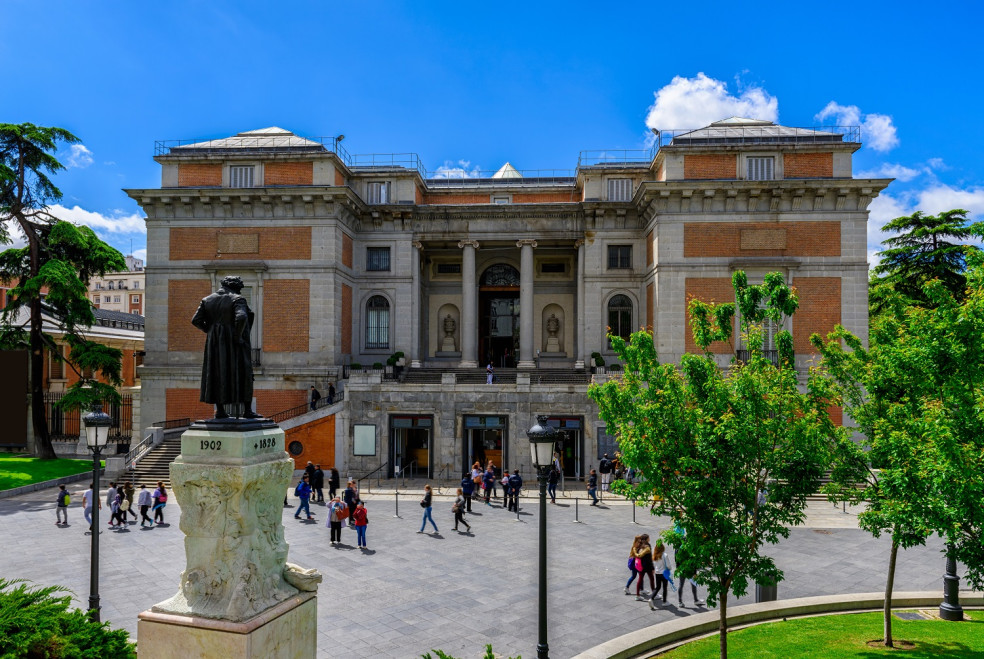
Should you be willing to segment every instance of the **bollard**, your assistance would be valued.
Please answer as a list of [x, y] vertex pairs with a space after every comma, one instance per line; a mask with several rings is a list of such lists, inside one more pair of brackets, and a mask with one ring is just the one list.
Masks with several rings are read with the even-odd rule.
[[521, 521], [519, 512], [520, 508], [519, 500], [520, 500], [519, 496], [517, 493], [516, 502], [516, 521], [519, 522]]
[[399, 492], [397, 489], [395, 492], [395, 511], [394, 518], [400, 518], [399, 511]]
[[846, 502], [847, 501], [843, 502], [843, 512], [846, 513]]
[[578, 516], [579, 514], [579, 508], [578, 506], [579, 500], [576, 496], [574, 500], [575, 502], [575, 518], [574, 523], [581, 523]]
[[633, 524], [637, 524], [636, 519], [636, 506], [634, 500], [632, 503], [632, 510]]

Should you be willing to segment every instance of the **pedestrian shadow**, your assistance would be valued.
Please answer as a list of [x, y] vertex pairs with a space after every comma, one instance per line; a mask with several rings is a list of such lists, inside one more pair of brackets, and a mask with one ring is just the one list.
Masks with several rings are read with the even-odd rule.
[[160, 522], [155, 524], [156, 528], [157, 527], [169, 528], [171, 525], [170, 523]]
[[152, 526], [142, 526], [140, 529], [140, 531], [151, 531], [155, 528]]
[[551, 505], [555, 505], [560, 508], [567, 508], [571, 507], [571, 504], [560, 503], [556, 503]]
[[469, 529], [466, 531], [457, 531], [458, 535], [463, 535], [471, 537], [475, 537], [473, 532]]
[[444, 536], [439, 532], [436, 532], [432, 533], [427, 533], [426, 535], [432, 538], [439, 539], [444, 539]]
[[334, 546], [335, 549], [339, 549], [349, 551], [355, 550], [357, 547], [340, 542], [342, 541], [337, 541]]
[[308, 519], [295, 518], [296, 521], [299, 521], [306, 525], [317, 524], [317, 519], [314, 518]]

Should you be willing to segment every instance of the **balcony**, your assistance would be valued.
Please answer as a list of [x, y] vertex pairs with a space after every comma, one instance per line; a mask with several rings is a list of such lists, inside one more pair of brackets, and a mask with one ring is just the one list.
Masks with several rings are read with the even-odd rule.
[[[761, 353], [763, 357], [775, 366], [779, 366], [779, 357], [778, 350], [762, 350]], [[746, 349], [741, 349], [736, 351], [736, 358], [739, 362], [746, 363], [751, 359], [751, 351]]]

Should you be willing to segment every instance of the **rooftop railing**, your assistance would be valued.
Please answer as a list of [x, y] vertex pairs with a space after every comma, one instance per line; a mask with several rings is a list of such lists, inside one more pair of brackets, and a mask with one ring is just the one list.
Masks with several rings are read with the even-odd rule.
[[747, 144], [812, 143], [820, 144], [835, 143], [861, 143], [861, 126], [835, 126], [789, 127], [773, 125], [761, 126], [713, 126], [696, 129], [674, 129], [657, 131], [654, 149], [671, 146], [689, 146]]
[[363, 171], [375, 168], [383, 169], [396, 167], [417, 170], [421, 177], [426, 179], [428, 174], [419, 157], [416, 153], [394, 153], [390, 154], [355, 154], [352, 158], [349, 166]]
[[343, 148], [338, 137], [303, 137], [292, 135], [272, 135], [233, 136], [219, 139], [161, 140], [155, 141], [155, 156], [174, 155], [202, 155], [229, 154], [241, 151], [268, 153], [286, 152], [290, 153], [305, 152], [330, 152], [335, 154], [348, 166], [352, 166], [352, 156]]
[[650, 149], [618, 149], [596, 150], [585, 150], [580, 152], [578, 162], [578, 168], [585, 167], [604, 167], [635, 166], [651, 163], [656, 154], [656, 144]]
[[429, 189], [476, 187], [514, 187], [550, 185], [569, 186], [575, 182], [576, 171], [568, 169], [556, 169], [514, 170], [518, 175], [495, 178], [497, 171], [489, 170], [441, 169], [427, 174], [426, 181]]

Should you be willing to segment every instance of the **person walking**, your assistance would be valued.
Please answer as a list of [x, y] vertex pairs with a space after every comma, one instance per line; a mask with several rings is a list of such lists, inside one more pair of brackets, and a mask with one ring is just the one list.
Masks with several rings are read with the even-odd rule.
[[[133, 516], [134, 521], [138, 519], [137, 513], [134, 508], [134, 499], [135, 491], [132, 482], [128, 482], [123, 485], [124, 495], [127, 502], [125, 511]], [[127, 517], [124, 514], [124, 519]]]
[[490, 499], [495, 491], [495, 483], [496, 481], [493, 467], [490, 463], [483, 475], [484, 498], [486, 506], [491, 506]]
[[591, 469], [589, 473], [587, 484], [587, 493], [593, 498], [592, 506], [598, 506], [597, 487], [598, 476], [595, 469]]
[[656, 583], [656, 587], [649, 602], [650, 609], [655, 610], [655, 602], [661, 590], [662, 592], [662, 601], [666, 603], [671, 580], [671, 571], [665, 547], [662, 542], [657, 541], [653, 548], [652, 553]]
[[305, 473], [295, 489], [295, 495], [299, 498], [300, 502], [293, 518], [298, 519], [302, 510], [306, 512], [306, 520], [315, 519], [311, 514], [309, 504], [311, 492], [309, 480], [309, 476]]
[[601, 482], [602, 492], [608, 492], [612, 478], [613, 464], [606, 452], [599, 463], [599, 470], [601, 474]]
[[[675, 552], [676, 566], [676, 576], [678, 577], [680, 586], [677, 591], [679, 606], [684, 608], [683, 594], [685, 589], [684, 586], [688, 581], [690, 585], [695, 607], [704, 606], [705, 602], [698, 598], [697, 584], [694, 580], [694, 573], [683, 571], [682, 565], [685, 554], [682, 547], [676, 547]], [[676, 529], [678, 533], [685, 533], [681, 527], [677, 525]]]
[[120, 506], [122, 498], [122, 488], [118, 489], [114, 487], [110, 489], [114, 492], [110, 506], [111, 513], [109, 525], [115, 527], [118, 525], [125, 526], [125, 519], [120, 522]]
[[316, 501], [323, 503], [324, 499], [323, 490], [324, 486], [325, 474], [320, 464], [316, 464], [314, 473], [311, 482], [312, 488], [316, 495]]
[[519, 498], [521, 489], [523, 482], [518, 469], [514, 469], [513, 474], [508, 478], [509, 492], [509, 504], [508, 509], [514, 512], [519, 512]]
[[432, 488], [428, 483], [424, 487], [424, 495], [420, 503], [421, 507], [424, 509], [421, 529], [417, 532], [423, 534], [428, 520], [429, 520], [434, 529], [434, 533], [440, 533], [432, 516]]
[[547, 491], [550, 497], [552, 504], [556, 504], [556, 488], [560, 478], [560, 474], [556, 467], [552, 466], [548, 476], [547, 487]]
[[305, 467], [304, 471], [304, 475], [308, 476], [309, 481], [309, 485], [313, 486], [314, 473], [316, 469], [312, 461], [308, 461]]
[[65, 485], [61, 484], [57, 493], [56, 518], [56, 525], [68, 525], [67, 512], [71, 497]]
[[168, 495], [162, 481], [157, 482], [158, 487], [153, 494], [153, 504], [152, 508], [154, 513], [154, 521], [160, 524], [164, 524], [164, 519], [163, 510], [166, 506]]
[[358, 547], [362, 549], [367, 549], [366, 540], [366, 532], [368, 523], [366, 510], [363, 502], [359, 501], [353, 515], [357, 537]]
[[354, 522], [352, 516], [354, 512], [358, 499], [356, 483], [350, 479], [343, 494], [343, 498], [348, 510], [348, 526], [350, 527], [354, 526]]
[[329, 485], [329, 499], [335, 499], [337, 491], [340, 486], [340, 475], [338, 471], [335, 467], [330, 468]]
[[637, 546], [640, 541], [642, 536], [636, 536], [630, 549], [628, 560], [628, 568], [630, 571], [631, 575], [626, 584], [624, 590], [625, 595], [630, 595], [630, 586], [639, 574], [637, 567], [637, 559], [635, 555], [635, 551]]
[[329, 383], [328, 390], [327, 394], [328, 404], [332, 404], [334, 402], [336, 394], [336, 390], [333, 383]]
[[89, 489], [83, 492], [82, 498], [83, 510], [83, 516], [89, 526], [89, 532], [93, 532], [92, 517], [92, 510], [94, 503], [95, 503], [101, 511], [102, 507], [102, 502], [97, 499], [97, 495], [94, 491], [94, 484], [90, 483]]
[[459, 524], [464, 524], [470, 533], [470, 525], [464, 519], [464, 515], [466, 503], [469, 499], [463, 494], [463, 488], [457, 488], [457, 497], [452, 507], [452, 511], [454, 514], [454, 530], [458, 531]]
[[503, 492], [503, 501], [502, 505], [504, 509], [508, 506], [509, 498], [509, 481], [510, 475], [507, 469], [503, 468], [502, 471], [502, 476], [500, 482]]
[[116, 500], [117, 490], [115, 482], [110, 482], [107, 491], [106, 500], [107, 508], [110, 509], [111, 513], [108, 525], [115, 526], [117, 508], [116, 507]]
[[152, 527], [154, 523], [152, 519], [147, 514], [152, 504], [152, 497], [150, 492], [146, 488], [146, 484], [141, 484], [138, 496], [138, 504], [140, 509], [141, 519], [140, 525], [143, 527], [146, 521]]
[[490, 385], [493, 383], [494, 375], [494, 370], [493, 366], [491, 362], [489, 362], [486, 368], [487, 378], [486, 383]]
[[321, 395], [319, 391], [312, 385], [310, 388], [310, 409], [313, 410], [317, 409], [318, 403], [321, 399]]
[[644, 577], [648, 575], [651, 587], [654, 594], [656, 590], [653, 572], [654, 568], [652, 556], [652, 549], [649, 543], [649, 538], [648, 534], [642, 534], [635, 544], [634, 555], [637, 559], [636, 568], [639, 573], [639, 576], [636, 587], [636, 601], [645, 601], [648, 599], [644, 590]]
[[342, 523], [347, 517], [346, 505], [337, 496], [332, 499], [328, 506], [328, 514], [326, 524], [330, 529], [330, 537], [332, 546], [337, 542], [341, 542], [341, 533]]
[[466, 510], [462, 512], [472, 512], [471, 507], [475, 484], [471, 477], [466, 473], [461, 481], [461, 485], [460, 492], [464, 498]]
[[119, 486], [117, 493], [117, 512], [116, 510], [117, 521], [120, 528], [119, 530], [127, 530], [127, 512], [130, 507], [130, 503], [125, 494], [125, 487]]

